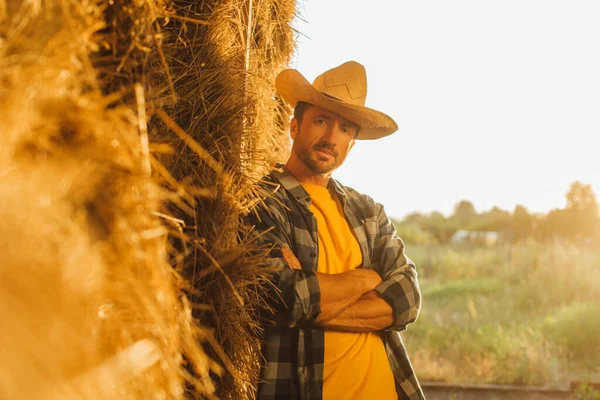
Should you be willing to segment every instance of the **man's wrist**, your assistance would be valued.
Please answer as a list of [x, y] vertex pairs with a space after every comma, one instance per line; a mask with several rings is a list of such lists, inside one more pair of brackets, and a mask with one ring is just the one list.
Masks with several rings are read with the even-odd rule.
[[377, 298], [381, 298], [381, 296], [378, 291], [373, 290], [371, 290], [367, 292], [361, 297], [361, 300], [373, 299]]
[[361, 269], [355, 269], [356, 273], [361, 274], [359, 275], [361, 282], [361, 286], [364, 293], [370, 292], [381, 283], [382, 279], [377, 272], [371, 269], [365, 269], [359, 268]]

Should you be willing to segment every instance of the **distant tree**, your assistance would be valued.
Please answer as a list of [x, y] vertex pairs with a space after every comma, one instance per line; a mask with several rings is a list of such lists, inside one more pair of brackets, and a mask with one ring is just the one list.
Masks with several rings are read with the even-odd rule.
[[469, 227], [474, 221], [477, 216], [477, 213], [473, 204], [473, 203], [467, 200], [461, 200], [454, 206], [454, 210], [451, 218], [456, 225], [460, 229], [465, 229]]
[[564, 212], [565, 214], [563, 223], [564, 235], [573, 240], [578, 241], [583, 241], [588, 240], [596, 234], [599, 228], [600, 222], [599, 209], [596, 196], [591, 186], [577, 181], [571, 184], [566, 196], [567, 204]]
[[568, 222], [566, 213], [564, 209], [551, 209], [545, 217], [541, 217], [534, 231], [536, 239], [537, 238], [544, 241], [549, 241], [558, 238], [569, 238], [567, 226]]
[[571, 184], [569, 189], [565, 196], [567, 200], [567, 204], [566, 209], [576, 209], [587, 212], [591, 215], [598, 217], [598, 209], [599, 211], [596, 195], [590, 184], [584, 184], [578, 181], [576, 181]]
[[408, 220], [406, 218], [402, 221], [397, 221], [393, 220], [396, 230], [397, 235], [406, 243], [415, 244], [427, 244], [436, 243], [437, 241], [430, 232], [425, 229], [423, 225], [414, 221]]
[[491, 231], [499, 233], [501, 241], [508, 240], [510, 239], [512, 230], [512, 215], [507, 211], [495, 206], [491, 210], [480, 213], [468, 227], [469, 230], [478, 231]]
[[481, 225], [484, 226], [484, 230], [494, 231], [499, 232], [505, 231], [511, 227], [512, 223], [512, 217], [509, 212], [498, 207], [494, 206], [492, 209], [480, 215]]
[[405, 216], [404, 220], [401, 222], [412, 223], [417, 224], [423, 226], [425, 225], [428, 218], [428, 216], [420, 213], [418, 212], [414, 212]]
[[425, 229], [440, 243], [447, 243], [457, 230], [457, 227], [452, 219], [453, 218], [447, 219], [440, 213], [438, 212], [434, 212], [429, 215], [426, 221]]
[[527, 208], [520, 204], [515, 207], [512, 217], [512, 222], [511, 226], [512, 228], [513, 240], [517, 241], [525, 239], [531, 236], [533, 232], [535, 219], [530, 213]]
[[417, 243], [421, 243], [433, 241], [440, 243], [447, 243], [457, 230], [462, 229], [474, 231], [494, 231], [501, 234], [500, 240], [522, 240], [532, 236], [539, 240], [546, 241], [561, 238], [579, 242], [588, 242], [595, 240], [600, 244], [600, 210], [595, 193], [590, 185], [576, 181], [571, 184], [566, 194], [567, 203], [565, 209], [553, 209], [545, 215], [541, 214], [531, 214], [527, 208], [522, 205], [517, 205], [512, 213], [495, 206], [489, 211], [478, 214], [472, 202], [467, 200], [462, 200], [455, 204], [452, 214], [448, 219], [438, 212], [434, 212], [428, 215], [415, 212], [406, 216], [402, 222], [396, 222], [399, 232], [403, 233], [406, 238]]

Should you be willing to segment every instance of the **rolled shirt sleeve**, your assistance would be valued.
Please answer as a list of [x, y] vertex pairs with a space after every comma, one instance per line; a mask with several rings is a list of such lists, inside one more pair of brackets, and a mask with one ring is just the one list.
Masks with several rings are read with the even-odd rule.
[[421, 297], [415, 264], [405, 255], [403, 242], [396, 234], [396, 230], [392, 222], [387, 216], [382, 205], [375, 203], [375, 208], [379, 230], [379, 234], [376, 239], [373, 251], [373, 265], [375, 270], [381, 274], [383, 280], [375, 289], [392, 307], [394, 315], [394, 323], [390, 329], [399, 330], [404, 330], [408, 324], [414, 322], [418, 317], [421, 305]]
[[248, 215], [246, 223], [254, 226], [254, 233], [257, 237], [257, 243], [272, 247], [269, 256], [266, 267], [273, 269], [274, 273], [271, 280], [272, 285], [267, 298], [267, 307], [260, 312], [262, 316], [277, 326], [290, 328], [308, 325], [315, 320], [320, 313], [320, 289], [317, 277], [313, 271], [292, 269], [286, 262], [281, 254], [281, 247], [286, 246], [292, 249], [290, 224], [285, 218], [285, 211], [271, 199], [267, 198], [262, 207], [257, 208], [255, 213]]

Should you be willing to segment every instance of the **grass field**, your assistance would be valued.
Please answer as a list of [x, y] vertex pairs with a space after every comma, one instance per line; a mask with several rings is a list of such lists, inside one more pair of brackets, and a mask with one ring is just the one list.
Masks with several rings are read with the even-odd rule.
[[546, 385], [560, 387], [572, 380], [600, 381], [600, 250], [584, 249], [563, 245], [543, 245], [530, 242], [525, 244], [488, 248], [463, 246], [407, 245], [407, 254], [417, 264], [423, 297], [423, 307], [419, 320], [404, 333], [404, 338], [420, 380], [431, 381]]

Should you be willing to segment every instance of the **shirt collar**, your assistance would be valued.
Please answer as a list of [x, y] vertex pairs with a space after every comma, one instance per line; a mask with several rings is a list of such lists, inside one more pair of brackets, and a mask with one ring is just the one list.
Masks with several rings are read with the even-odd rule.
[[[309, 194], [302, 186], [285, 166], [283, 163], [276, 163], [276, 164], [272, 173], [275, 178], [280, 182], [282, 186], [300, 202], [305, 204], [308, 206], [312, 204], [312, 201]], [[345, 206], [347, 201], [347, 196], [341, 184], [331, 177], [328, 183], [328, 189], [334, 191], [338, 196], [342, 202], [342, 205]]]

